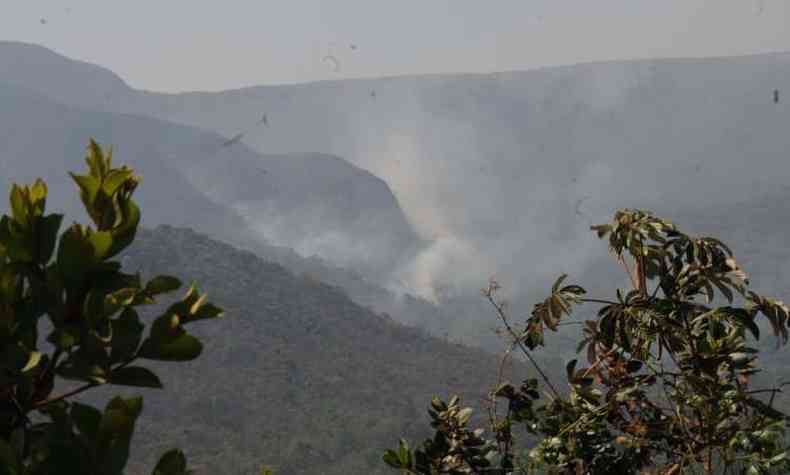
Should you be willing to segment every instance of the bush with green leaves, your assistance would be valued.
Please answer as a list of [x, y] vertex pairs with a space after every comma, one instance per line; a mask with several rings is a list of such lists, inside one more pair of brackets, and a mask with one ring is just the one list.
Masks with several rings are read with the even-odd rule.
[[[10, 214], [0, 218], [0, 423], [0, 475], [38, 475], [62, 473], [93, 475], [118, 475], [124, 473], [136, 421], [143, 408], [142, 397], [112, 398], [102, 410], [75, 401], [79, 394], [104, 384], [161, 389], [162, 383], [155, 373], [140, 364], [144, 360], [183, 362], [199, 357], [203, 344], [186, 330], [189, 324], [221, 316], [222, 312], [193, 286], [147, 327], [138, 314], [138, 307], [154, 304], [158, 296], [178, 290], [182, 285], [175, 277], [159, 276], [143, 283], [140, 275], [124, 273], [116, 258], [134, 239], [140, 220], [140, 210], [131, 197], [141, 180], [130, 168], [112, 166], [112, 149], [106, 152], [92, 140], [87, 155], [88, 174], [72, 175], [94, 227], [74, 224], [60, 234], [62, 215], [45, 213], [47, 186], [40, 179], [30, 186], [13, 186], [10, 195]], [[189, 473], [183, 452], [173, 449], [162, 456], [152, 473], [156, 475], [184, 475]]]
[[[518, 349], [532, 364], [538, 377], [516, 384], [501, 380], [491, 393], [489, 412], [491, 440], [483, 438], [483, 430], [468, 430], [469, 411], [459, 409], [459, 401], [434, 401], [431, 414], [437, 434], [412, 451], [404, 440], [397, 451], [387, 451], [383, 459], [389, 466], [413, 474], [489, 474], [548, 473], [573, 475], [592, 474], [627, 474], [734, 473], [746, 474], [789, 473], [790, 464], [785, 437], [787, 417], [773, 406], [783, 384], [765, 388], [754, 388], [755, 375], [761, 371], [754, 342], [760, 338], [759, 315], [766, 318], [779, 345], [787, 343], [790, 309], [781, 301], [764, 297], [749, 289], [749, 280], [726, 245], [715, 238], [691, 236], [680, 231], [674, 224], [643, 210], [619, 210], [611, 223], [591, 227], [602, 238], [608, 238], [609, 251], [630, 277], [632, 289], [617, 289], [613, 299], [588, 298], [586, 290], [577, 285], [563, 285], [566, 275], [557, 279], [548, 298], [537, 304], [525, 322], [513, 322], [496, 296], [499, 286], [493, 281], [484, 292], [511, 339], [508, 351]], [[567, 384], [561, 387], [548, 377], [531, 352], [545, 345], [544, 330], [575, 323], [582, 328], [578, 352], [585, 352], [586, 364], [574, 359], [566, 365]], [[595, 317], [584, 322], [571, 320], [579, 305], [596, 306]]]

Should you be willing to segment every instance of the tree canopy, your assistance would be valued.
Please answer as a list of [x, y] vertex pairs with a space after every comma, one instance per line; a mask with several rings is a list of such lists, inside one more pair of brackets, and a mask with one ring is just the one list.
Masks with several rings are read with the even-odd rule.
[[[112, 150], [105, 151], [92, 140], [87, 151], [87, 174], [71, 174], [93, 226], [75, 223], [60, 233], [63, 215], [46, 213], [47, 185], [40, 179], [27, 186], [12, 185], [10, 196], [10, 214], [0, 217], [0, 367], [0, 475], [39, 475], [68, 472], [92, 475], [119, 475], [124, 472], [136, 421], [144, 407], [142, 397], [112, 398], [102, 410], [74, 400], [79, 394], [104, 384], [159, 389], [163, 385], [158, 376], [144, 365], [145, 360], [180, 362], [196, 359], [202, 352], [202, 342], [187, 331], [193, 323], [221, 316], [222, 311], [192, 284], [184, 295], [146, 326], [136, 309], [156, 303], [159, 297], [179, 290], [182, 282], [171, 276], [157, 276], [144, 283], [139, 274], [124, 273], [120, 261], [114, 260], [134, 239], [142, 215], [132, 196], [141, 180], [129, 167], [112, 165]], [[154, 475], [184, 475], [189, 473], [183, 452], [174, 448], [163, 455], [154, 469]]]
[[[536, 304], [525, 322], [514, 322], [497, 296], [498, 284], [492, 281], [484, 292], [510, 337], [507, 355], [516, 348], [533, 364], [537, 377], [515, 384], [501, 379], [490, 395], [489, 423], [491, 438], [484, 437], [485, 430], [469, 428], [472, 410], [462, 407], [457, 397], [447, 402], [435, 398], [429, 410], [435, 435], [414, 449], [403, 439], [398, 449], [385, 452], [384, 461], [391, 467], [413, 474], [500, 474], [531, 473], [583, 474], [786, 473], [790, 465], [784, 437], [787, 417], [774, 406], [774, 398], [784, 384], [755, 388], [754, 377], [760, 370], [755, 342], [761, 337], [759, 318], [766, 318], [779, 347], [787, 343], [789, 308], [781, 301], [763, 296], [749, 289], [750, 281], [738, 264], [730, 248], [716, 238], [687, 235], [673, 223], [642, 210], [617, 210], [611, 223], [592, 226], [631, 281], [631, 289], [617, 289], [611, 299], [590, 298], [582, 286], [565, 283], [567, 275], [556, 280], [547, 299]], [[566, 385], [551, 380], [532, 353], [545, 345], [545, 330], [557, 331], [559, 326], [576, 323], [582, 330], [577, 352], [585, 354], [583, 360], [574, 359], [566, 365]], [[581, 305], [595, 307], [594, 317], [585, 321], [572, 320]]]

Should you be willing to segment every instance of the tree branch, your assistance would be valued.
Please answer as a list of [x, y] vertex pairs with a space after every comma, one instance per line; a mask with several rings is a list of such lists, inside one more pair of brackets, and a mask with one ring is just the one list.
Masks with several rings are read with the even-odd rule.
[[[38, 402], [31, 407], [34, 409], [38, 409], [45, 406], [68, 398], [79, 394], [92, 388], [108, 384], [107, 382], [101, 383], [92, 382], [85, 384], [65, 393], [52, 397], [46, 399]], [[110, 374], [127, 366], [133, 362], [138, 358], [138, 353], [135, 353], [132, 358], [122, 363], [110, 371]]]
[[537, 363], [519, 337], [512, 328], [508, 321], [503, 309], [501, 305], [496, 302], [493, 297], [493, 293], [489, 288], [489, 292], [485, 294], [489, 302], [493, 305], [496, 310], [498, 315], [504, 324], [514, 341], [526, 356], [557, 399], [561, 399], [559, 393], [544, 372]]

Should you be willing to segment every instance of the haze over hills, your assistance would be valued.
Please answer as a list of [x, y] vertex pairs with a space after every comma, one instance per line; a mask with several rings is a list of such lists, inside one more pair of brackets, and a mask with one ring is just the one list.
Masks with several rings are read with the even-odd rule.
[[[401, 436], [422, 437], [420, 415], [431, 394], [460, 391], [476, 402], [497, 360], [492, 356], [394, 323], [381, 314], [384, 310], [403, 322], [489, 348], [499, 348], [490, 311], [476, 291], [493, 272], [510, 293], [514, 318], [521, 319], [561, 272], [599, 297], [627, 280], [586, 226], [607, 219], [615, 207], [648, 207], [692, 232], [718, 236], [733, 248], [757, 289], [786, 300], [790, 289], [786, 244], [790, 167], [787, 163], [790, 86], [790, 54], [707, 60], [671, 60], [592, 64], [491, 75], [410, 77], [263, 87], [217, 93], [162, 94], [133, 90], [108, 70], [68, 60], [40, 47], [0, 42], [0, 172], [5, 180], [28, 181], [39, 176], [49, 179], [55, 200], [76, 209], [72, 183], [53, 178], [76, 168], [88, 136], [116, 146], [117, 160], [131, 164], [147, 178], [139, 195], [148, 227], [163, 223], [190, 227], [256, 252], [243, 252], [192, 231], [165, 227], [143, 234], [124, 262], [147, 273], [170, 273], [198, 280], [228, 312], [228, 320], [210, 331], [205, 357], [185, 370], [161, 369], [170, 389], [149, 395], [136, 453], [144, 466], [171, 445], [189, 447], [191, 460], [208, 472], [248, 473], [264, 462], [278, 466], [278, 473], [381, 473], [380, 451]], [[572, 356], [578, 326], [547, 336], [548, 369], [560, 372]], [[765, 358], [770, 377], [783, 378], [789, 359], [778, 351]], [[440, 305], [392, 292], [393, 287], [437, 299]], [[162, 432], [161, 419], [180, 432]]]
[[[670, 218], [694, 219], [706, 215], [707, 204], [717, 201], [722, 209], [739, 202], [746, 210], [773, 195], [784, 199], [790, 136], [784, 130], [790, 118], [790, 54], [780, 54], [697, 60], [658, 60], [598, 63], [501, 74], [406, 77], [258, 87], [217, 93], [161, 94], [131, 89], [111, 71], [69, 60], [40, 47], [0, 42], [0, 72], [3, 82], [26, 86], [63, 103], [162, 119], [220, 133], [227, 139], [244, 132], [238, 144], [222, 149], [228, 160], [190, 151], [208, 145], [204, 140], [176, 158], [191, 183], [253, 221], [253, 227], [275, 238], [273, 243], [353, 269], [376, 255], [395, 265], [386, 285], [442, 301], [443, 324], [427, 323], [435, 332], [446, 326], [467, 328], [450, 334], [476, 334], [489, 318], [476, 292], [493, 273], [504, 285], [518, 310], [525, 313], [558, 273], [573, 271], [579, 283], [599, 279], [602, 290], [625, 280], [608, 270], [601, 243], [586, 229], [589, 224], [606, 220], [617, 207], [648, 207]], [[301, 186], [267, 189], [262, 200], [251, 199], [248, 193], [267, 181], [261, 169], [286, 172]], [[367, 187], [384, 190], [379, 178], [360, 179], [366, 173], [332, 157], [340, 156], [386, 180], [398, 199], [383, 191], [374, 199]], [[371, 296], [381, 292], [365, 283], [358, 286], [355, 300], [366, 304], [379, 301]], [[334, 197], [329, 219], [317, 219], [314, 214], [326, 200], [324, 190]], [[351, 286], [352, 279], [324, 268], [322, 279]], [[757, 234], [755, 243], [775, 244], [784, 233], [779, 226], [771, 236]], [[752, 265], [753, 273], [775, 265], [757, 255]], [[303, 227], [313, 221], [328, 232], [318, 238]], [[387, 256], [388, 236], [403, 244]], [[270, 209], [289, 210], [288, 219], [273, 218]], [[343, 235], [344, 225], [350, 219], [359, 225]], [[410, 225], [427, 246], [415, 245]], [[350, 218], [342, 213], [353, 203], [359, 206]], [[400, 314], [401, 320], [415, 322], [420, 319]], [[395, 308], [391, 299], [378, 310]], [[271, 159], [271, 166], [260, 167], [263, 158]], [[780, 91], [780, 101], [773, 102], [774, 91]], [[256, 156], [247, 145], [265, 153]], [[403, 205], [408, 223], [396, 205]], [[343, 195], [350, 182], [355, 190]]]
[[[77, 106], [58, 103], [42, 92], [29, 89], [2, 72], [0, 78], [3, 106], [0, 112], [4, 125], [0, 153], [7, 157], [2, 166], [12, 166], [3, 175], [5, 179], [26, 180], [40, 176], [51, 176], [60, 169], [48, 157], [56, 156], [57, 163], [72, 163], [71, 169], [80, 166], [88, 136], [114, 146], [119, 159], [143, 171], [152, 186], [146, 199], [159, 204], [149, 218], [151, 225], [167, 222], [191, 226], [233, 242], [254, 241], [256, 237], [289, 245], [305, 255], [331, 256], [336, 263], [355, 268], [371, 277], [387, 274], [399, 260], [408, 259], [420, 244], [389, 188], [382, 180], [338, 158], [323, 154], [259, 155], [242, 144], [226, 145], [226, 139], [219, 135], [146, 117], [89, 109], [90, 103]], [[53, 183], [59, 194], [63, 184], [70, 193], [72, 185], [62, 171]], [[41, 86], [34, 81], [25, 86]]]
[[[453, 289], [477, 289], [492, 273], [515, 288], [531, 288], [551, 278], [559, 269], [591, 265], [597, 243], [584, 231], [590, 223], [608, 218], [615, 207], [662, 207], [671, 214], [692, 202], [717, 200], [726, 205], [758, 196], [762, 187], [785, 182], [790, 174], [786, 159], [790, 136], [784, 132], [790, 113], [790, 53], [697, 60], [654, 60], [600, 63], [485, 75], [448, 75], [339, 81], [283, 86], [265, 86], [215, 93], [163, 94], [132, 90], [109, 71], [72, 63], [61, 82], [40, 77], [43, 71], [54, 72], [63, 67], [63, 57], [40, 51], [28, 55], [29, 46], [6, 43], [0, 46], [0, 74], [12, 81], [31, 85], [59, 100], [154, 117], [216, 131], [228, 137], [247, 132], [240, 140], [263, 153], [322, 152], [340, 156], [382, 178], [391, 186], [415, 230], [430, 244], [413, 260], [402, 262], [392, 283], [429, 297], [445, 297]], [[102, 78], [94, 81], [107, 87], [88, 97], [69, 92], [88, 71]], [[788, 91], [778, 103], [773, 103], [774, 90]], [[265, 113], [270, 127], [254, 127]]]
[[556, 260], [544, 264], [543, 256], [563, 256], [559, 266], [575, 266], [589, 261], [591, 248], [584, 230], [590, 223], [607, 217], [616, 206], [665, 206], [674, 211], [696, 200], [742, 201], [760, 193], [756, 179], [782, 184], [789, 176], [786, 154], [790, 140], [785, 132], [790, 102], [773, 103], [774, 89], [790, 91], [790, 54], [696, 61], [651, 61], [594, 64], [483, 76], [447, 76], [319, 83], [310, 85], [263, 87], [213, 94], [149, 95], [129, 106], [138, 112], [228, 133], [250, 121], [259, 111], [266, 111], [272, 122], [271, 133], [246, 136], [246, 142], [260, 150], [288, 151], [307, 147], [339, 154], [388, 181], [420, 234], [434, 243], [405, 273], [413, 285], [477, 287], [492, 272], [519, 287], [530, 287], [555, 273]]
[[141, 207], [152, 210], [144, 217], [144, 224], [150, 226], [165, 223], [188, 226], [200, 223], [202, 228], [215, 235], [230, 237], [231, 231], [241, 239], [253, 237], [243, 220], [230, 209], [209, 199], [178, 171], [178, 164], [163, 160], [156, 151], [167, 146], [168, 141], [177, 141], [179, 133], [190, 133], [186, 127], [170, 126], [160, 121], [95, 111], [81, 110], [58, 104], [37, 93], [0, 83], [0, 145], [0, 173], [3, 190], [8, 190], [11, 183], [30, 183], [38, 178], [46, 179], [50, 193], [50, 202], [62, 208], [57, 211], [68, 213], [70, 219], [83, 219], [82, 205], [66, 170], [81, 170], [88, 138], [95, 137], [105, 143], [115, 145], [115, 159], [144, 171], [145, 188], [150, 191], [140, 197]]
[[[116, 162], [132, 165], [144, 178], [139, 200], [145, 212], [143, 225], [151, 227], [164, 223], [195, 228], [214, 237], [250, 249], [270, 261], [278, 262], [299, 275], [304, 274], [342, 288], [358, 303], [444, 336], [452, 317], [430, 303], [411, 296], [395, 294], [374, 284], [370, 279], [377, 272], [384, 273], [400, 259], [407, 259], [418, 241], [385, 182], [336, 157], [319, 154], [259, 155], [243, 146], [223, 147], [224, 138], [217, 134], [145, 117], [87, 109], [61, 104], [40, 93], [4, 82], [6, 75], [0, 81], [0, 172], [5, 190], [13, 182], [30, 182], [40, 177], [47, 179], [51, 200], [73, 219], [83, 219], [82, 206], [74, 192], [76, 186], [64, 172], [81, 169], [88, 137], [114, 147]], [[347, 266], [347, 270], [317, 257], [329, 254]], [[288, 243], [291, 248], [273, 246], [270, 241]], [[250, 227], [250, 216], [258, 217]], [[51, 78], [52, 70], [41, 75]]]

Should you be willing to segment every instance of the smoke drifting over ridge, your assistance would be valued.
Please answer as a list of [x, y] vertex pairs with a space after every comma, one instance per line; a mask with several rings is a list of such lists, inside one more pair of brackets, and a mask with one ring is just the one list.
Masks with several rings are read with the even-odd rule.
[[688, 204], [731, 203], [754, 197], [772, 186], [780, 186], [790, 175], [784, 154], [789, 142], [781, 124], [787, 123], [787, 110], [770, 102], [771, 84], [790, 84], [787, 55], [694, 62], [655, 61], [586, 65], [519, 74], [424, 79], [425, 84], [382, 92], [379, 96], [386, 103], [360, 121], [350, 112], [347, 129], [359, 132], [332, 140], [336, 151], [388, 181], [417, 231], [431, 244], [396, 272], [397, 280], [409, 282], [412, 291], [436, 298], [437, 289], [478, 289], [489, 275], [496, 275], [515, 287], [528, 288], [542, 284], [561, 272], [586, 268], [605, 252], [588, 225], [608, 220], [615, 209], [623, 207], [647, 207], [669, 216]]
[[[743, 201], [786, 183], [790, 175], [785, 152], [790, 148], [788, 104], [771, 100], [773, 90], [790, 90], [790, 54], [706, 60], [672, 60], [601, 63], [501, 74], [412, 77], [328, 82], [289, 86], [258, 87], [218, 93], [156, 94], [133, 91], [115, 96], [107, 106], [117, 111], [147, 115], [233, 135], [266, 112], [272, 125], [263, 133], [246, 135], [243, 142], [265, 154], [298, 153], [316, 151], [339, 156], [387, 181], [411, 224], [427, 244], [393, 271], [390, 282], [394, 288], [417, 289], [425, 297], [481, 287], [492, 274], [510, 286], [525, 288], [544, 283], [558, 273], [590, 266], [604, 250], [587, 226], [608, 219], [617, 207], [649, 207], [671, 218], [675, 211], [716, 201], [723, 205]], [[363, 257], [388, 251], [386, 243], [366, 246], [331, 232], [325, 236], [306, 236], [298, 246], [303, 253], [318, 252], [345, 259], [359, 253]], [[278, 243], [291, 246], [294, 236], [287, 235]]]

